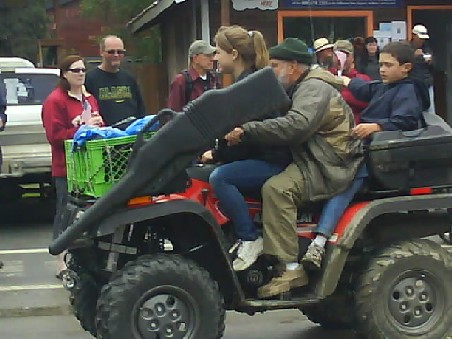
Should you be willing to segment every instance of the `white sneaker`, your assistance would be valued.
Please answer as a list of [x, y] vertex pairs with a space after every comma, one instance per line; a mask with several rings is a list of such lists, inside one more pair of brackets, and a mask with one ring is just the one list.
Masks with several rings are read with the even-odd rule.
[[254, 241], [242, 241], [238, 249], [237, 254], [237, 258], [233, 262], [233, 269], [236, 271], [241, 271], [246, 269], [252, 265], [263, 252], [263, 241], [262, 237], [260, 237]]
[[228, 252], [232, 255], [240, 246], [242, 242], [241, 238], [240, 240], [239, 238], [231, 247]]

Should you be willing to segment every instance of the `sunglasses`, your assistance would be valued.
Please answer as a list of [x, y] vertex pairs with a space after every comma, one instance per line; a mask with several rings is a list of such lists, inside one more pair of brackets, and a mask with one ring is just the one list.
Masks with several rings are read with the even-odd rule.
[[108, 53], [110, 55], [118, 54], [119, 55], [124, 55], [126, 51], [127, 50], [121, 49], [109, 49], [111, 50], [107, 50], [106, 53]]
[[86, 69], [84, 68], [72, 68], [70, 69], [67, 70], [73, 73], [86, 73]]

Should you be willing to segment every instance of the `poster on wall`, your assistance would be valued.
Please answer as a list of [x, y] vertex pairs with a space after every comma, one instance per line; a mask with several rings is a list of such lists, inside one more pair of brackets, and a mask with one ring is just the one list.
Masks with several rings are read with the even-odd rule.
[[402, 0], [280, 0], [280, 7], [291, 8], [318, 7], [330, 8], [357, 7], [364, 7], [368, 8], [379, 7], [402, 7]]
[[270, 10], [274, 10], [278, 9], [278, 0], [232, 0], [233, 4], [233, 7], [235, 10], [242, 11], [246, 9], [253, 9]]
[[383, 22], [379, 24], [379, 30], [373, 30], [373, 36], [377, 39], [378, 45], [381, 48], [388, 43], [394, 41], [403, 41], [407, 39], [406, 22], [404, 21], [393, 21], [389, 22]]

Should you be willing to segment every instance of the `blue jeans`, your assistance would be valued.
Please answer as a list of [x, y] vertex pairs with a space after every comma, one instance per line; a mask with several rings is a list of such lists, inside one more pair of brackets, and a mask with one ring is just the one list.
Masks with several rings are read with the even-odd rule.
[[368, 174], [365, 164], [363, 164], [359, 168], [351, 185], [347, 190], [329, 199], [323, 208], [319, 221], [316, 227], [315, 232], [323, 235], [327, 237], [331, 236], [339, 220], [349, 205], [355, 195], [359, 190]]
[[210, 175], [209, 181], [219, 201], [223, 212], [230, 218], [234, 225], [236, 234], [239, 239], [246, 241], [252, 241], [258, 239], [258, 233], [255, 225], [249, 214], [248, 207], [243, 196], [239, 190], [246, 190], [261, 189], [264, 183], [271, 177], [283, 171], [285, 167], [259, 160], [248, 159], [250, 160], [237, 161], [219, 166]]

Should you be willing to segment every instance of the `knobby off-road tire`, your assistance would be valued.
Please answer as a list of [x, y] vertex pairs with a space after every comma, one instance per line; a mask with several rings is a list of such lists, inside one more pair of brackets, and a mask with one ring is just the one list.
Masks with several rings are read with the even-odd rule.
[[444, 250], [437, 244], [431, 241], [419, 239], [399, 243], [383, 249], [372, 258], [360, 277], [355, 292], [356, 312], [359, 331], [367, 338], [376, 339], [395, 338], [399, 339], [424, 338], [434, 339], [445, 338], [452, 333], [452, 256]]
[[216, 283], [205, 270], [192, 261], [177, 255], [168, 255], [159, 254], [142, 256], [135, 261], [128, 263], [122, 270], [117, 272], [108, 284], [104, 285], [98, 303], [96, 321], [98, 338], [105, 339], [162, 339], [166, 338], [179, 339], [213, 339], [222, 338], [224, 331], [225, 312], [223, 298]]
[[325, 329], [331, 330], [348, 329], [352, 328], [354, 320], [353, 312], [350, 311], [350, 306], [353, 299], [350, 295], [346, 295], [346, 291], [340, 291], [344, 294], [338, 295], [333, 295], [317, 304], [310, 305], [300, 308], [300, 311], [311, 321], [320, 325]]
[[79, 321], [83, 329], [87, 331], [96, 338], [97, 333], [95, 320], [97, 303], [100, 293], [100, 287], [90, 275], [86, 273], [81, 273], [75, 287], [71, 290], [70, 301], [74, 314]]

